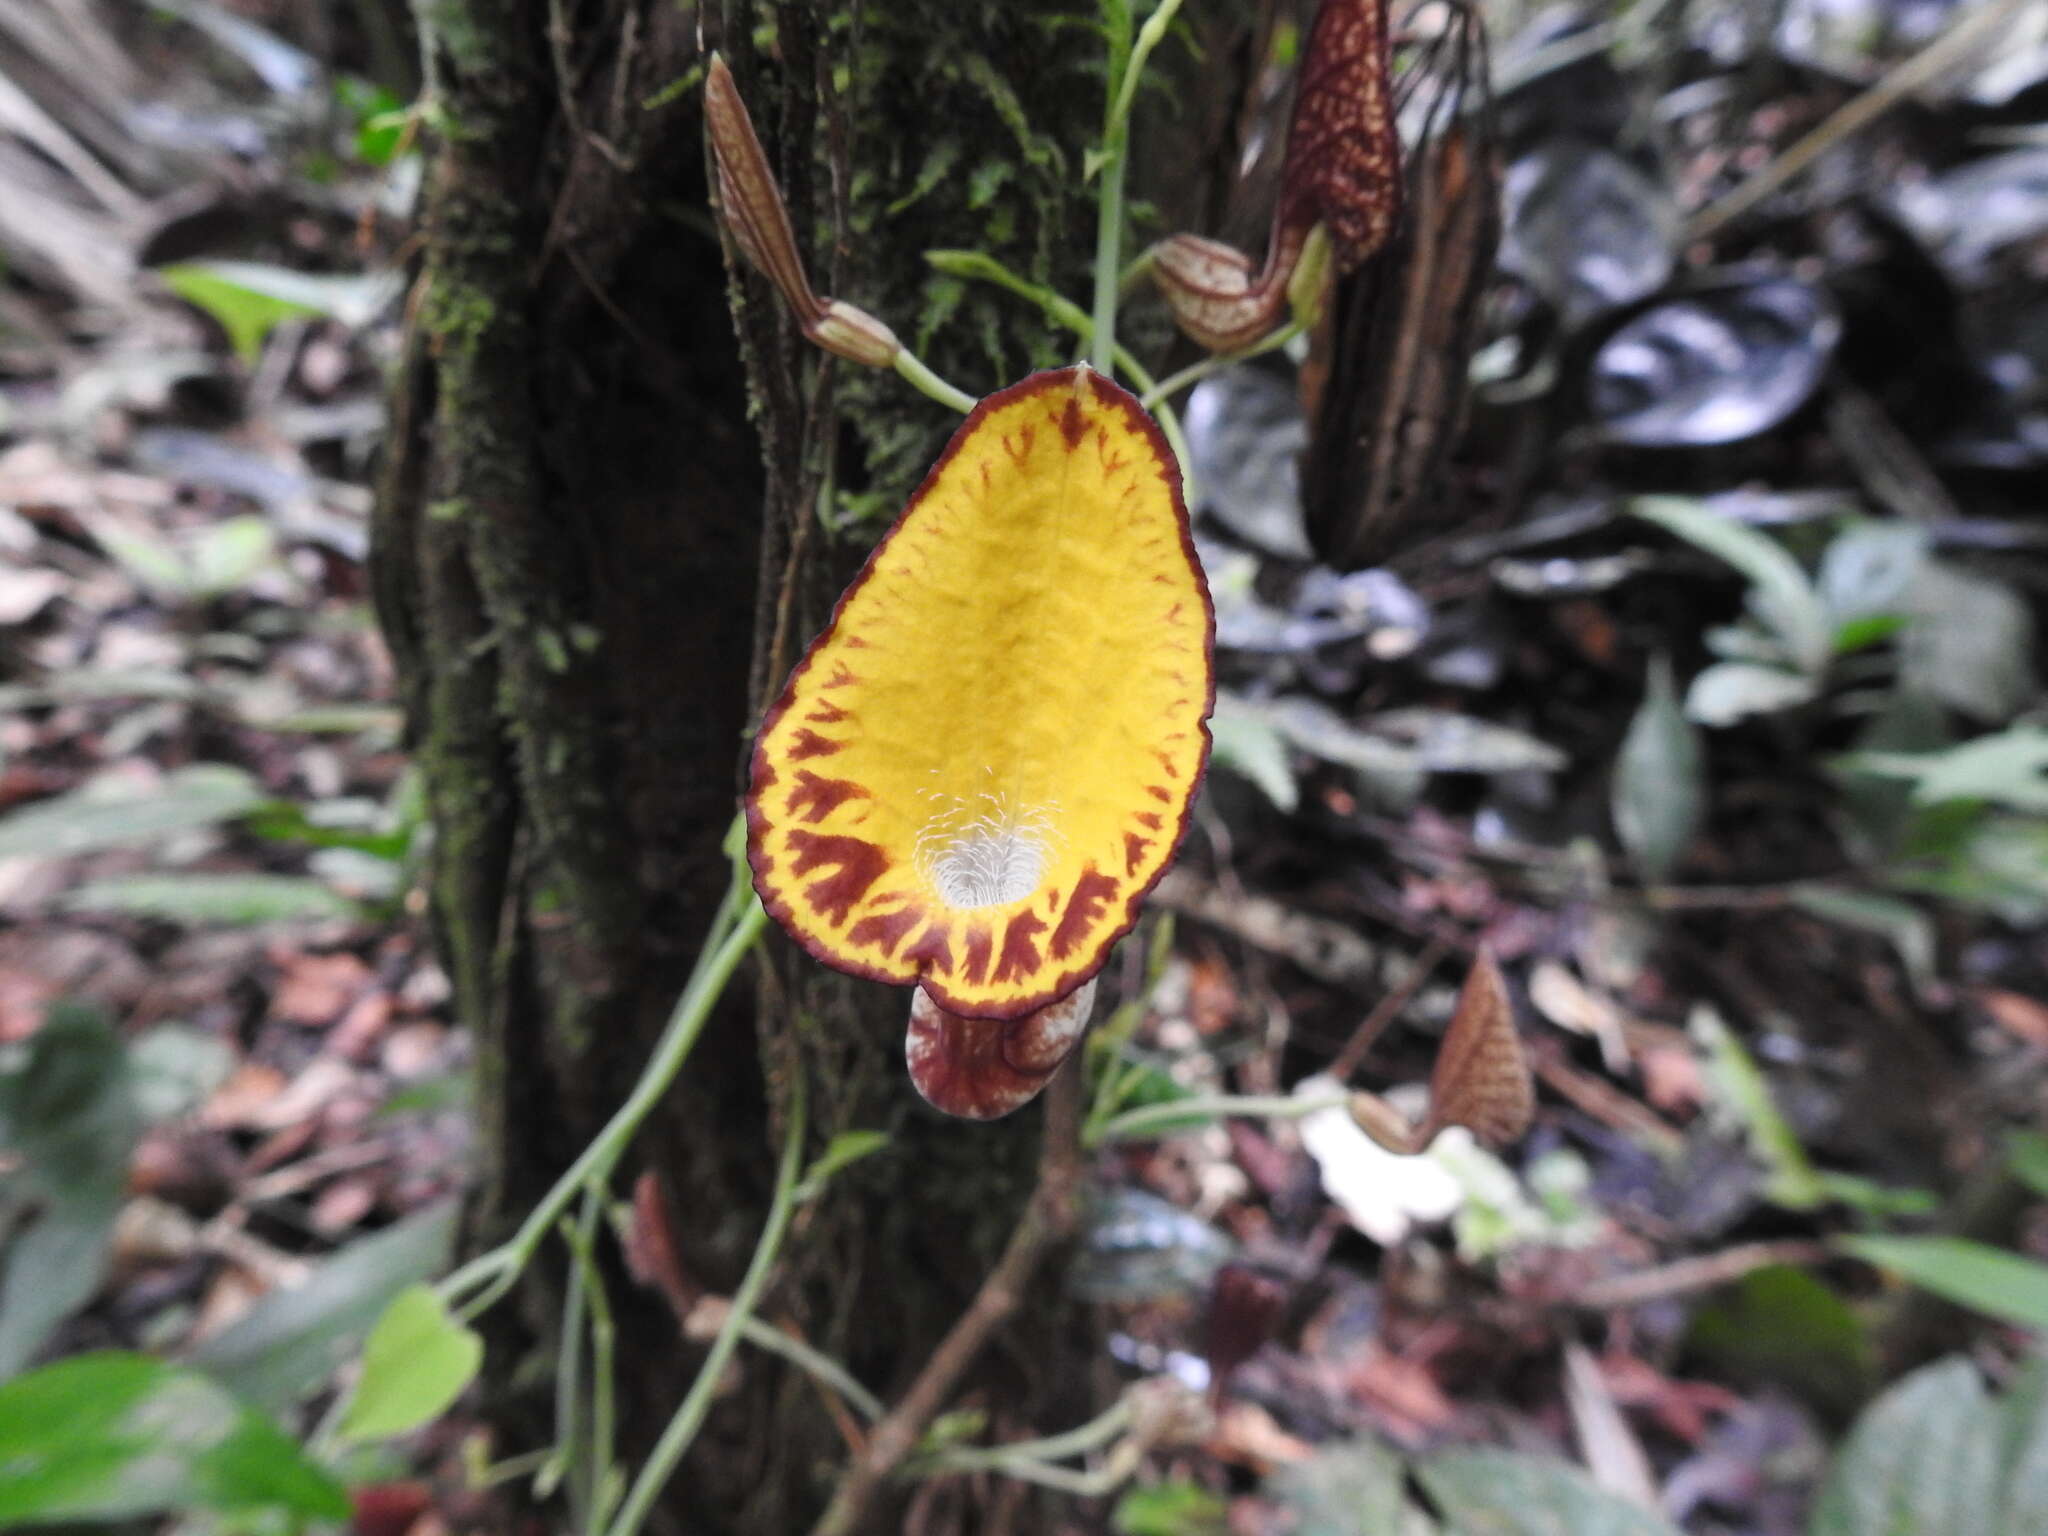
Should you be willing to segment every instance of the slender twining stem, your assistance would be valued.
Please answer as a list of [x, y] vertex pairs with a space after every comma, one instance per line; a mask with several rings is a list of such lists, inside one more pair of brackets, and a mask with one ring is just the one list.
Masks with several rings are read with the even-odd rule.
[[[990, 282], [1037, 304], [1049, 319], [1077, 333], [1087, 345], [1096, 336], [1095, 320], [1077, 305], [1053, 291], [1020, 276], [994, 258], [975, 250], [928, 251], [925, 258], [940, 270], [956, 276]], [[1163, 400], [1150, 406], [1182, 470], [1184, 498], [1192, 506], [1198, 497], [1190, 450], [1177, 415]], [[1161, 392], [1142, 363], [1122, 343], [1114, 347], [1115, 364], [1141, 394], [1149, 399]]]
[[1181, 5], [1181, 0], [1162, 0], [1139, 30], [1111, 110], [1112, 121], [1127, 125], [1149, 56], [1163, 39]]
[[765, 929], [766, 915], [739, 871], [714, 921], [703, 952], [640, 1079], [624, 1103], [506, 1242], [469, 1262], [441, 1281], [438, 1290], [464, 1321], [472, 1320], [508, 1293], [565, 1211], [584, 1189], [603, 1186], [648, 1115], [669, 1088], [690, 1053], [732, 973]]
[[1200, 359], [1144, 390], [1140, 401], [1147, 409], [1158, 411], [1163, 404], [1186, 388], [1226, 368], [1283, 347], [1304, 332], [1300, 321], [1290, 321], [1256, 342], [1232, 352], [1216, 354]]
[[[577, 1220], [560, 1223], [560, 1235], [572, 1255], [571, 1302], [565, 1308], [562, 1360], [557, 1381], [557, 1451], [567, 1462], [574, 1525], [580, 1530], [597, 1531], [605, 1517], [612, 1476], [612, 1452], [615, 1439], [614, 1324], [596, 1253], [596, 1236], [605, 1206], [602, 1189], [589, 1188]], [[583, 1312], [588, 1308], [591, 1362], [589, 1429], [587, 1443], [583, 1438], [584, 1410], [579, 1358]]]
[[1349, 1095], [1285, 1096], [1218, 1096], [1193, 1096], [1169, 1102], [1142, 1106], [1112, 1117], [1095, 1130], [1085, 1143], [1091, 1149], [1111, 1142], [1161, 1134], [1195, 1131], [1211, 1120], [1225, 1118], [1297, 1119], [1330, 1108], [1344, 1108], [1349, 1102]]
[[805, 1130], [805, 1078], [801, 1070], [792, 1073], [787, 1128], [771, 1206], [748, 1269], [730, 1302], [730, 1308], [685, 1397], [662, 1434], [610, 1526], [607, 1536], [634, 1536], [701, 1427], [747, 1320], [754, 1314], [795, 1207]]
[[1104, 24], [1108, 37], [1107, 84], [1103, 138], [1098, 167], [1098, 225], [1094, 267], [1094, 299], [1089, 340], [1092, 366], [1106, 376], [1114, 377], [1116, 317], [1119, 293], [1118, 268], [1123, 228], [1123, 192], [1129, 115], [1118, 111], [1126, 83], [1132, 76], [1132, 25], [1128, 0], [1103, 0]]
[[893, 365], [897, 373], [930, 398], [963, 414], [971, 412], [977, 403], [975, 398], [943, 379], [907, 348], [902, 348], [894, 354]]
[[1128, 1398], [1122, 1398], [1089, 1422], [1057, 1435], [990, 1446], [955, 1446], [931, 1455], [929, 1465], [936, 1470], [971, 1470], [1001, 1467], [1018, 1459], [1051, 1462], [1087, 1453], [1112, 1441], [1131, 1424], [1132, 1410]]
[[810, 1536], [849, 1536], [860, 1528], [881, 1482], [909, 1455], [957, 1382], [996, 1328], [1017, 1309], [1027, 1283], [1050, 1248], [1072, 1230], [1076, 1193], [1082, 1174], [1079, 1140], [1082, 1080], [1072, 1057], [1046, 1090], [1044, 1131], [1036, 1186], [1003, 1252], [970, 1303], [927, 1360], [899, 1403], [876, 1425], [864, 1452], [856, 1456]]
[[837, 1361], [798, 1338], [793, 1337], [758, 1317], [747, 1317], [742, 1324], [742, 1337], [748, 1342], [797, 1366], [843, 1398], [866, 1419], [872, 1422], [880, 1419], [885, 1411], [881, 1402]]

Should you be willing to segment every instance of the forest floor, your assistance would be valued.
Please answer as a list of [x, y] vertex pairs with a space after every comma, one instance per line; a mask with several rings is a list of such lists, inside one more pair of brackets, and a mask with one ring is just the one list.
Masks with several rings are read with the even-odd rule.
[[[1708, 38], [1670, 75], [1530, 34], [1501, 47], [1511, 172], [1487, 378], [1453, 476], [1475, 518], [1384, 570], [1340, 577], [1305, 558], [1290, 462], [1304, 431], [1289, 374], [1237, 368], [1188, 403], [1221, 672], [1215, 763], [1183, 856], [1108, 974], [1145, 1007], [1126, 1047], [1134, 1104], [1221, 1093], [1327, 1099], [1339, 1083], [1401, 1093], [1424, 1084], [1459, 983], [1482, 942], [1505, 968], [1540, 1094], [1534, 1131], [1498, 1155], [1454, 1133], [1416, 1159], [1384, 1153], [1339, 1109], [1187, 1123], [1099, 1154], [1088, 1231], [1066, 1280], [1119, 1367], [1217, 1393], [1215, 1422], [1196, 1443], [1151, 1449], [1130, 1488], [1064, 1506], [1071, 1530], [1310, 1532], [1382, 1495], [1481, 1530], [1503, 1499], [1577, 1530], [1874, 1534], [1842, 1500], [1850, 1481], [1918, 1511], [1910, 1430], [2039, 1388], [2026, 1363], [2048, 1318], [2048, 718], [2038, 684], [2048, 560], [2048, 185], [2037, 121], [2048, 71], [1966, 70], [1829, 150], [1799, 194], [1718, 231], [1700, 209], [1925, 46], [1905, 23], [1879, 51], [1781, 47], [1768, 68], [1718, 64]], [[276, 1413], [318, 1388], [395, 1289], [443, 1265], [467, 1150], [466, 1042], [449, 1024], [416, 878], [430, 844], [366, 593], [366, 523], [416, 161], [384, 96], [232, 12], [186, 0], [145, 27], [55, 35], [0, 17], [0, 73], [44, 110], [0, 121], [0, 633], [0, 1079], [24, 1080], [59, 1020], [84, 1087], [41, 1103], [0, 1097], [16, 1152], [108, 1094], [123, 1100], [92, 1162], [32, 1192], [104, 1258], [16, 1239], [0, 1295], [0, 1374], [95, 1347], [170, 1351]], [[379, 1530], [471, 1517], [459, 1416], [388, 1450], [374, 1479], [409, 1488]], [[1621, 150], [1657, 78], [1663, 154]], [[1842, 1436], [1888, 1388], [1892, 1431]], [[0, 1191], [0, 1231], [28, 1207]]]

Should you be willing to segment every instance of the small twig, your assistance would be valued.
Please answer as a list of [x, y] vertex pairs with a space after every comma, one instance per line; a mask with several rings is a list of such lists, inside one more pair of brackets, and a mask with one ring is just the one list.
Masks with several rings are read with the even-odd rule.
[[1430, 942], [1401, 981], [1373, 1008], [1329, 1067], [1328, 1074], [1340, 1084], [1345, 1083], [1387, 1027], [1410, 1003], [1437, 966], [1449, 952], [1451, 946], [1440, 938]]
[[1592, 1281], [1576, 1289], [1565, 1299], [1573, 1307], [1597, 1310], [1635, 1306], [1708, 1289], [1735, 1281], [1758, 1269], [1778, 1265], [1802, 1265], [1818, 1263], [1832, 1256], [1825, 1244], [1804, 1239], [1743, 1244], [1715, 1253], [1679, 1260], [1658, 1267]]
[[1089, 1148], [1129, 1139], [1189, 1133], [1204, 1129], [1212, 1121], [1225, 1118], [1299, 1119], [1329, 1108], [1344, 1108], [1350, 1101], [1349, 1094], [1303, 1095], [1230, 1095], [1196, 1096], [1140, 1106], [1109, 1118], [1087, 1139]]
[[865, 1452], [850, 1465], [830, 1505], [813, 1528], [812, 1536], [847, 1536], [859, 1529], [883, 1480], [910, 1454], [964, 1372], [995, 1329], [1017, 1309], [1026, 1285], [1051, 1247], [1071, 1230], [1081, 1167], [1079, 1136], [1083, 1084], [1072, 1058], [1045, 1092], [1045, 1124], [1037, 1183], [1007, 1247], [964, 1312], [938, 1345], [898, 1404], [873, 1429]]
[[1684, 232], [1687, 241], [1703, 240], [1770, 197], [1827, 152], [1963, 62], [1974, 51], [1989, 44], [2030, 0], [1990, 0], [1844, 105], [1756, 173], [1693, 216]]

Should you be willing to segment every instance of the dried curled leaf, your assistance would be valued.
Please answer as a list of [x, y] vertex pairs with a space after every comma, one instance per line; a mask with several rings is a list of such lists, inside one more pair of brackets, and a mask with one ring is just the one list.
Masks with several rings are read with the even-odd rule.
[[1083, 366], [1038, 374], [980, 403], [847, 592], [761, 726], [747, 799], [749, 858], [764, 906], [815, 957], [858, 976], [921, 986], [942, 1009], [962, 1017], [1019, 1020], [1059, 1000], [1095, 974], [1172, 858], [1208, 754], [1213, 685], [1211, 603], [1192, 548], [1177, 466], [1156, 425], [1126, 390]]
[[1084, 1035], [1092, 1013], [1096, 984], [1092, 979], [1059, 1001], [1015, 1020], [968, 1019], [942, 1008], [920, 987], [914, 994], [906, 1042], [906, 1059], [913, 1082], [927, 1102], [946, 1113], [978, 1121], [1000, 1118], [1023, 1106], [1041, 1091]]
[[1534, 1112], [1534, 1082], [1516, 1030], [1505, 981], [1489, 950], [1482, 946], [1465, 982], [1431, 1074], [1429, 1111], [1419, 1128], [1378, 1095], [1354, 1093], [1349, 1110], [1360, 1128], [1389, 1151], [1411, 1156], [1425, 1150], [1442, 1130], [1454, 1125], [1468, 1129], [1481, 1142], [1494, 1148], [1510, 1144], [1526, 1133]]

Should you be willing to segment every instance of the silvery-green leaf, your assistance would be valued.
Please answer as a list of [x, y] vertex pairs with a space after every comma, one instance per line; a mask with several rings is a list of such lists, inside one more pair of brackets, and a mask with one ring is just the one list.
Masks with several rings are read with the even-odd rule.
[[2032, 661], [2034, 630], [2031, 608], [2010, 586], [1941, 561], [1927, 561], [1920, 568], [1905, 599], [1910, 621], [1901, 645], [1901, 675], [1904, 688], [1929, 695], [1974, 718], [1994, 723], [2005, 721], [2036, 700], [2041, 692]]
[[1723, 662], [1710, 666], [1696, 676], [1688, 690], [1684, 712], [1692, 719], [1708, 726], [1725, 726], [1753, 714], [1768, 713], [1802, 704], [1814, 696], [1816, 686], [1810, 678], [1780, 669], [1743, 662]]
[[1784, 641], [1793, 660], [1806, 672], [1817, 672], [1829, 658], [1832, 637], [1826, 609], [1802, 569], [1789, 553], [1772, 538], [1689, 499], [1670, 496], [1642, 496], [1628, 504], [1631, 512], [1666, 529], [1739, 570], [1751, 582], [1750, 607]]
[[1668, 657], [1654, 657], [1648, 672], [1644, 699], [1633, 719], [1616, 760], [1612, 792], [1612, 814], [1618, 836], [1647, 879], [1665, 880], [1696, 832], [1704, 810], [1702, 755], [1699, 736], [1678, 705]]

